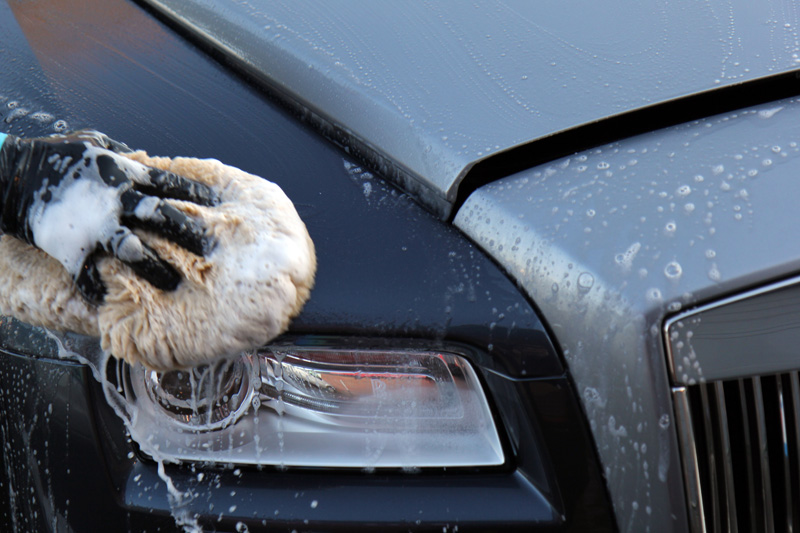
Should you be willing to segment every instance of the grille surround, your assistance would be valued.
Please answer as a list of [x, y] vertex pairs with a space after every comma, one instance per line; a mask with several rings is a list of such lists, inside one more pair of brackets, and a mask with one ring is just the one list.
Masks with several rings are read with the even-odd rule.
[[663, 333], [673, 385], [672, 389], [691, 531], [792, 531], [800, 528], [800, 359], [800, 277], [751, 291], [682, 313], [666, 321]]

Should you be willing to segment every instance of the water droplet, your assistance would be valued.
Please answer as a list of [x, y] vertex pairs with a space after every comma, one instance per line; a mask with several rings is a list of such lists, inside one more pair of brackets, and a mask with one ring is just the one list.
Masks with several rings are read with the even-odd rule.
[[42, 111], [39, 111], [32, 114], [31, 117], [38, 122], [43, 123], [52, 121], [54, 119], [53, 115]]
[[650, 302], [660, 302], [662, 299], [662, 295], [661, 291], [657, 288], [651, 288], [646, 291], [646, 299]]
[[66, 121], [62, 120], [57, 120], [53, 125], [53, 129], [58, 132], [63, 132], [67, 130], [68, 129], [68, 125]]
[[587, 403], [597, 404], [604, 407], [604, 403], [601, 398], [599, 393], [596, 388], [590, 387], [586, 387], [584, 390], [584, 397]]
[[670, 423], [670, 417], [668, 414], [664, 414], [660, 417], [659, 421], [659, 425], [661, 428], [666, 430], [669, 427]]
[[665, 228], [665, 232], [670, 236], [674, 234], [677, 228], [677, 224], [674, 221], [670, 221], [666, 223]]
[[608, 423], [607, 425], [611, 434], [616, 437], [627, 437], [627, 431], [624, 425], [616, 426], [616, 422], [615, 418], [612, 414], [608, 419]]
[[678, 279], [682, 274], [682, 268], [680, 264], [676, 261], [671, 261], [665, 266], [664, 272], [667, 278], [672, 279]]
[[682, 185], [677, 189], [676, 193], [680, 196], [685, 196], [689, 195], [692, 191], [691, 187], [688, 185]]
[[779, 112], [785, 107], [780, 106], [778, 107], [772, 108], [758, 111], [759, 118], [766, 119], [772, 118], [775, 114]]
[[606, 170], [610, 168], [610, 164], [607, 162], [603, 161], [597, 164], [597, 168], [600, 170]]
[[684, 205], [684, 209], [687, 214], [690, 213], [691, 213], [695, 210], [695, 206], [693, 203], [689, 202]]
[[717, 282], [721, 280], [721, 273], [718, 268], [716, 264], [714, 262], [708, 272], [708, 277], [713, 281]]
[[316, 509], [318, 505], [318, 501], [317, 500], [313, 500], [310, 504], [310, 506], [312, 509]]
[[682, 308], [682, 304], [680, 302], [676, 301], [675, 302], [671, 302], [668, 306], [668, 311], [672, 312], [676, 312], [680, 310]]
[[706, 258], [711, 259], [713, 259], [716, 255], [716, 254], [715, 250], [711, 249], [707, 249], [705, 253]]
[[624, 253], [620, 253], [615, 255], [615, 262], [626, 271], [632, 267], [632, 264], [642, 245], [638, 242], [634, 242]]
[[578, 287], [579, 291], [585, 292], [589, 291], [592, 287], [594, 282], [594, 278], [592, 274], [588, 272], [582, 272], [579, 276], [577, 282]]
[[586, 215], [591, 218], [592, 217], [594, 217], [596, 213], [594, 209], [589, 209], [586, 211]]

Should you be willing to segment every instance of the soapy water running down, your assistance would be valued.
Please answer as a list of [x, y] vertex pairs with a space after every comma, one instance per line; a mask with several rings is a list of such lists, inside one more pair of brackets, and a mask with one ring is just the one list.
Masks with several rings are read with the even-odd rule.
[[[158, 475], [165, 483], [172, 516], [185, 531], [202, 531], [198, 520], [205, 511], [198, 507], [204, 476], [189, 479], [190, 488], [179, 488], [164, 465], [186, 463], [224, 466], [271, 466], [281, 469], [294, 466], [357, 469], [366, 473], [378, 468], [401, 468], [411, 472], [423, 467], [500, 465], [504, 461], [502, 446], [475, 372], [465, 358], [449, 352], [414, 349], [348, 349], [314, 346], [271, 346], [194, 369], [159, 372], [119, 363], [90, 336], [46, 331], [58, 347], [59, 357], [87, 364], [103, 391], [106, 400], [124, 423], [132, 441], [157, 464]], [[207, 489], [214, 490], [211, 478]]]
[[167, 473], [165, 467], [165, 460], [156, 446], [150, 446], [145, 429], [138, 422], [138, 408], [127, 400], [117, 386], [108, 379], [107, 368], [112, 358], [109, 352], [101, 350], [96, 339], [72, 334], [45, 330], [48, 336], [57, 343], [59, 358], [77, 361], [89, 367], [95, 379], [102, 387], [103, 392], [108, 403], [124, 423], [132, 439], [140, 446], [141, 450], [152, 458], [157, 464], [158, 475], [167, 486], [167, 496], [173, 518], [178, 526], [182, 527], [186, 533], [202, 533], [202, 529], [196, 517], [185, 506], [195, 497], [191, 490], [184, 492], [177, 488], [172, 479]]

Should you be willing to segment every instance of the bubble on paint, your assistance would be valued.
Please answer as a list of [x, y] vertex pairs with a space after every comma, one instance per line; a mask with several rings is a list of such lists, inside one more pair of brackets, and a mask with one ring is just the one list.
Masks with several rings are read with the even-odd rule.
[[720, 271], [716, 263], [713, 263], [709, 269], [708, 274], [709, 279], [713, 281], [718, 282], [721, 280], [722, 276]]
[[592, 274], [588, 272], [582, 272], [579, 276], [577, 281], [578, 289], [583, 292], [588, 292], [592, 287], [594, 283], [594, 278]]
[[645, 294], [647, 301], [652, 303], [656, 303], [662, 301], [662, 294], [660, 289], [654, 287], [647, 290]]
[[680, 278], [682, 274], [682, 268], [680, 264], [676, 261], [671, 261], [665, 266], [664, 273], [667, 278], [673, 280]]

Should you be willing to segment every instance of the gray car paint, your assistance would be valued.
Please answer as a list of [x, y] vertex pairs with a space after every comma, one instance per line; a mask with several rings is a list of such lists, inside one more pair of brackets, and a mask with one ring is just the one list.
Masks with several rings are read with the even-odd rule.
[[349, 137], [343, 143], [376, 156], [385, 172], [443, 215], [447, 215], [463, 176], [479, 161], [509, 148], [596, 120], [695, 93], [798, 68], [800, 33], [796, 4], [754, 0], [661, 2], [570, 0], [563, 2], [498, 1], [465, 3], [457, 0], [437, 2], [378, 2], [363, 0], [340, 2], [290, 1], [146, 0], [303, 107], [309, 118], [337, 131], [330, 135]]
[[665, 318], [682, 310], [796, 273], [800, 267], [800, 244], [793, 238], [800, 224], [800, 101], [788, 100], [649, 133], [553, 162], [493, 183], [473, 193], [456, 216], [455, 224], [498, 260], [533, 299], [552, 330], [581, 395], [604, 469], [622, 531], [686, 531], [687, 525], [667, 367], [661, 333]]

